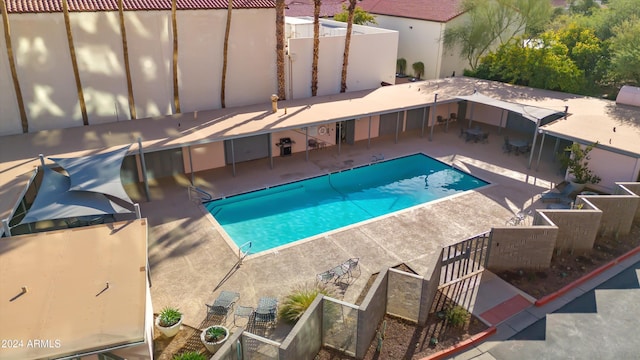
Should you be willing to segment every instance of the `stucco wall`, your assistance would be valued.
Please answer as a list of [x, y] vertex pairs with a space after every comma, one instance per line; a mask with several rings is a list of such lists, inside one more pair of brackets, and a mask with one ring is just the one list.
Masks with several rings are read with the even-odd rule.
[[73, 12], [69, 14], [74, 40], [75, 50], [87, 113], [91, 124], [128, 120], [130, 116], [123, 52], [118, 14], [114, 12], [93, 12], [81, 13]]
[[281, 344], [279, 355], [279, 360], [313, 359], [319, 351], [322, 345], [323, 299], [323, 295], [318, 295], [302, 316]]
[[475, 121], [495, 126], [500, 126], [502, 118], [502, 126], [505, 127], [507, 118], [506, 110], [503, 116], [503, 110], [499, 108], [483, 104], [477, 103], [468, 103], [468, 117]]
[[369, 137], [374, 138], [379, 135], [379, 115], [371, 116], [371, 123], [369, 123], [369, 117], [361, 118], [356, 120], [355, 125], [355, 132], [354, 141], [367, 140]]
[[[0, 110], [0, 136], [9, 134], [20, 133], [22, 132], [21, 121], [13, 80], [11, 74], [9, 62], [6, 53], [6, 44], [4, 36], [0, 36]], [[0, 19], [0, 26], [4, 27], [4, 22], [1, 16]]]
[[[11, 35], [20, 85], [23, 94], [30, 132], [83, 125], [80, 105], [62, 13], [41, 13], [37, 14], [10, 14]], [[80, 78], [90, 125], [131, 119], [121, 32], [118, 12], [71, 12], [70, 19]], [[125, 11], [124, 14], [136, 118], [144, 118], [175, 113], [172, 75], [173, 39], [170, 10], [162, 11]], [[190, 10], [177, 12], [178, 38], [178, 75], [181, 112], [218, 108], [221, 104], [220, 95], [224, 32], [227, 10]], [[268, 102], [271, 94], [277, 91], [275, 41], [275, 9], [239, 9], [234, 11], [230, 39], [226, 89], [226, 103], [229, 107]], [[0, 135], [21, 133], [22, 129], [18, 107], [6, 53], [6, 43], [2, 36], [0, 63]]]
[[[17, 16], [10, 16], [11, 35], [17, 71], [24, 100], [30, 132], [41, 130], [78, 126], [82, 125], [82, 119], [70, 57], [63, 15], [59, 12], [50, 14], [21, 14]], [[4, 109], [0, 114], [0, 122], [5, 123]], [[3, 74], [2, 78], [11, 79], [10, 73]], [[13, 133], [22, 133], [21, 128], [17, 128]], [[6, 58], [6, 49], [2, 48], [2, 53]], [[9, 119], [8, 123], [15, 123], [15, 119]]]
[[558, 232], [558, 228], [554, 226], [537, 226], [533, 227], [505, 227], [493, 228], [491, 238], [488, 264], [487, 268], [493, 271], [507, 269], [541, 269], [549, 267], [555, 245]]
[[[395, 50], [397, 46], [398, 32], [383, 32], [364, 34], [357, 33], [355, 29], [351, 39], [347, 75], [347, 91], [356, 91], [376, 88], [380, 87], [381, 82], [395, 83]], [[311, 88], [313, 49], [313, 38], [295, 38], [289, 40], [290, 57], [287, 61], [287, 93], [289, 98], [297, 99], [311, 96]], [[318, 96], [338, 93], [340, 88], [345, 38], [344, 36], [326, 36], [320, 38], [318, 66]]]
[[[220, 141], [212, 143], [194, 146], [191, 147], [191, 161], [193, 165], [193, 171], [195, 172], [225, 166], [224, 149], [224, 142]], [[189, 151], [188, 147], [184, 147], [182, 152], [183, 156], [184, 170], [185, 173], [191, 173], [189, 157]]]
[[590, 187], [610, 193], [614, 191], [616, 181], [635, 181], [637, 176], [637, 163], [639, 159], [624, 155], [615, 153], [599, 148], [594, 148], [589, 154], [590, 159], [589, 166], [593, 173], [602, 178], [601, 182], [595, 185], [590, 185]]

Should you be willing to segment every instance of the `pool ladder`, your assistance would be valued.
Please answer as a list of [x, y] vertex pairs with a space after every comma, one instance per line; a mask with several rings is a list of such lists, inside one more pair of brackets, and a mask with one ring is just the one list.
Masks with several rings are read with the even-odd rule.
[[210, 201], [213, 199], [212, 195], [205, 191], [195, 186], [190, 185], [188, 189], [189, 200], [191, 201], [198, 202], [203, 202]]
[[[238, 255], [239, 259], [238, 263], [241, 264], [242, 264], [243, 260], [249, 253], [249, 251], [252, 246], [252, 243], [253, 242], [249, 241], [245, 243], [238, 248]], [[247, 251], [243, 251], [243, 247], [244, 248], [247, 247]]]

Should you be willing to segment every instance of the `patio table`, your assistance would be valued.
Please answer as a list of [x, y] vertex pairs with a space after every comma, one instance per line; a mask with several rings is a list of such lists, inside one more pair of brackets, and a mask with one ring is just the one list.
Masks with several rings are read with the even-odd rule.
[[509, 139], [509, 143], [515, 150], [517, 155], [519, 153], [524, 153], [528, 143], [524, 140], [518, 139]]
[[466, 135], [467, 133], [466, 140], [467, 142], [473, 140], [477, 142], [481, 139], [484, 133], [480, 128], [470, 128], [465, 130]]

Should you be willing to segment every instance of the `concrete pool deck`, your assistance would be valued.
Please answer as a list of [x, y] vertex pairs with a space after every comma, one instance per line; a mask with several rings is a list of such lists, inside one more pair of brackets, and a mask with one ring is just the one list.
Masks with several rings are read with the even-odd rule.
[[[241, 296], [238, 305], [255, 306], [260, 296], [274, 296], [282, 299], [294, 287], [313, 282], [317, 274], [353, 257], [360, 258], [361, 275], [337, 295], [344, 301], [355, 302], [371, 275], [386, 267], [404, 263], [419, 274], [429, 273], [437, 253], [442, 247], [490, 230], [492, 226], [499, 226], [519, 211], [537, 208], [539, 193], [554, 187], [563, 178], [558, 172], [559, 165], [551, 161], [551, 146], [545, 147], [539, 169], [527, 169], [528, 156], [516, 156], [503, 153], [501, 137], [493, 127], [489, 144], [466, 142], [457, 136], [457, 123], [447, 133], [438, 127], [432, 141], [414, 132], [401, 134], [396, 144], [394, 137], [373, 139], [368, 149], [366, 140], [352, 145], [342, 145], [340, 155], [336, 147], [310, 151], [309, 161], [305, 161], [305, 153], [296, 153], [289, 157], [275, 158], [272, 170], [268, 158], [236, 164], [234, 177], [230, 166], [195, 174], [195, 185], [217, 196], [227, 196], [369, 163], [374, 155], [384, 155], [386, 159], [422, 152], [488, 181], [491, 185], [443, 200], [422, 205], [368, 222], [298, 242], [293, 245], [249, 257], [239, 266], [237, 250], [232, 249], [201, 206], [188, 200], [189, 175], [151, 183], [151, 202], [141, 201], [142, 214], [149, 219], [149, 259], [152, 283], [151, 292], [155, 310], [169, 305], [178, 307], [185, 315], [185, 324], [198, 326], [206, 315], [204, 303], [212, 302], [222, 289], [238, 291]], [[142, 199], [141, 193], [131, 190], [132, 198]]]

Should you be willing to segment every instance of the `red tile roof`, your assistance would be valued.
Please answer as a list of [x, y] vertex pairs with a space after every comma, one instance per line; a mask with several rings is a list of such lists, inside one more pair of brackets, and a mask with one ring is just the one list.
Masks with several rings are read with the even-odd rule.
[[[314, 0], [286, 0], [287, 8], [285, 12], [286, 16], [298, 17], [301, 16], [309, 16], [313, 17], [314, 13]], [[348, 0], [322, 0], [320, 12], [320, 17], [333, 17], [337, 13], [342, 12], [342, 3], [348, 4]]]
[[462, 0], [364, 0], [358, 3], [363, 9], [373, 14], [393, 16], [432, 21], [439, 22], [446, 22], [456, 17], [462, 13], [460, 9]]
[[[8, 13], [31, 13], [54, 12], [62, 12], [62, 0], [6, 0], [7, 8]], [[118, 0], [68, 0], [69, 10], [75, 12], [114, 11], [118, 11]], [[123, 0], [123, 4], [124, 10], [132, 11], [139, 10], [171, 10], [171, 0]], [[177, 0], [177, 10], [226, 9], [228, 4], [226, 0]], [[233, 8], [275, 8], [275, 0], [233, 0]]]

